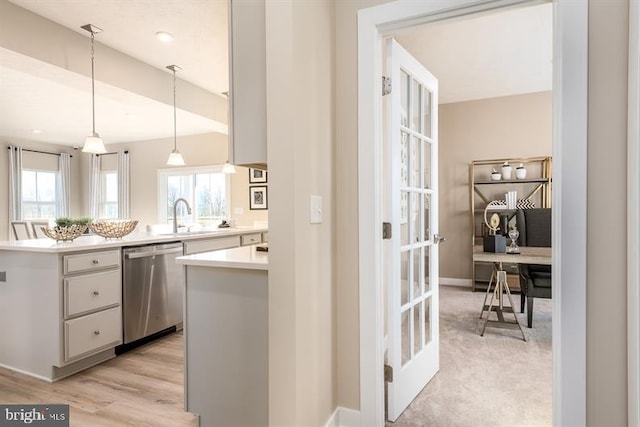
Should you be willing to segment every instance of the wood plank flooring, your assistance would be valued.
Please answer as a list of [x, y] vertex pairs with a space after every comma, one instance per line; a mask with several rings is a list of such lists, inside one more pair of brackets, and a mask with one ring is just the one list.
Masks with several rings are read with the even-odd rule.
[[15, 372], [0, 368], [0, 403], [6, 404], [19, 403], [62, 403], [70, 405], [70, 425], [80, 427], [148, 426], [159, 427], [197, 427], [197, 421], [195, 416], [184, 411], [183, 388], [183, 335], [181, 331], [161, 338], [80, 373], [54, 383], [49, 383]]

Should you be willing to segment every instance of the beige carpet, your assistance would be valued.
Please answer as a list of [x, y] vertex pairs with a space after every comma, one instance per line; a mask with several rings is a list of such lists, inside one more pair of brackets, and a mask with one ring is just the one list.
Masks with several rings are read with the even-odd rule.
[[[488, 328], [484, 336], [480, 337], [478, 318], [484, 295], [483, 291], [472, 292], [466, 288], [442, 286], [440, 295], [440, 370], [425, 388], [395, 423], [387, 423], [387, 426], [400, 427], [434, 426], [515, 427], [552, 426], [551, 300], [536, 299], [534, 305], [533, 329], [526, 328], [526, 314], [518, 314], [520, 321], [523, 325], [528, 342], [522, 340], [519, 330]], [[520, 295], [514, 295], [514, 302], [519, 310]], [[509, 314], [508, 319], [514, 318]]]

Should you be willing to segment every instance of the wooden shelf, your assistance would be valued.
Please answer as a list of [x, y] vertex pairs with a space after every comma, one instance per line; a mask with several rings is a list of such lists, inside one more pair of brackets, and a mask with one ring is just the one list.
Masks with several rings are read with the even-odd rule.
[[[551, 169], [552, 157], [541, 157], [521, 158], [519, 159], [497, 159], [475, 160], [470, 163], [470, 215], [472, 235], [471, 243], [474, 245], [482, 241], [482, 233], [484, 226], [482, 213], [489, 202], [495, 200], [502, 200], [505, 192], [515, 189], [522, 189], [519, 199], [530, 199], [535, 202], [536, 207], [546, 208], [551, 207], [551, 188], [552, 184]], [[521, 163], [527, 168], [528, 179], [493, 180], [488, 179], [492, 169], [499, 169], [506, 161], [514, 168]], [[489, 281], [488, 276], [484, 277], [486, 273], [486, 267], [476, 269], [476, 263], [472, 262], [472, 290], [476, 290], [476, 282]], [[508, 214], [511, 221], [514, 216], [515, 209], [509, 209], [505, 206], [490, 209], [491, 212]]]
[[489, 180], [475, 181], [474, 184], [477, 185], [486, 185], [507, 184], [511, 184], [542, 183], [549, 183], [551, 178], [526, 178], [528, 179], [502, 180], [495, 181], [493, 180]]

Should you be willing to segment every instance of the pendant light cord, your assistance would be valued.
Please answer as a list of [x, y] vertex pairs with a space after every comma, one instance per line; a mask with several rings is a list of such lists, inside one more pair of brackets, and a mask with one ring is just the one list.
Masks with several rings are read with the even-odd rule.
[[95, 135], [95, 90], [94, 67], [94, 56], [95, 52], [94, 47], [94, 33], [95, 32], [91, 31], [91, 67], [92, 89], [92, 124], [93, 128], [92, 129], [93, 135]]
[[176, 122], [177, 124], [176, 115], [176, 71], [174, 67], [173, 72], [173, 93], [174, 115], [174, 151], [177, 151], [177, 135]]

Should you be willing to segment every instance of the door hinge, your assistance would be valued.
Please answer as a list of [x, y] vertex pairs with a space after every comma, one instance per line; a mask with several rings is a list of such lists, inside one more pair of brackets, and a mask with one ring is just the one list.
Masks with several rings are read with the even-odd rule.
[[382, 79], [382, 95], [384, 96], [390, 94], [392, 91], [392, 86], [391, 79], [388, 77], [383, 76]]
[[393, 368], [389, 365], [384, 365], [384, 381], [387, 382], [393, 382]]
[[392, 237], [392, 230], [391, 223], [387, 222], [383, 222], [382, 233], [382, 238], [385, 239], [391, 239]]

